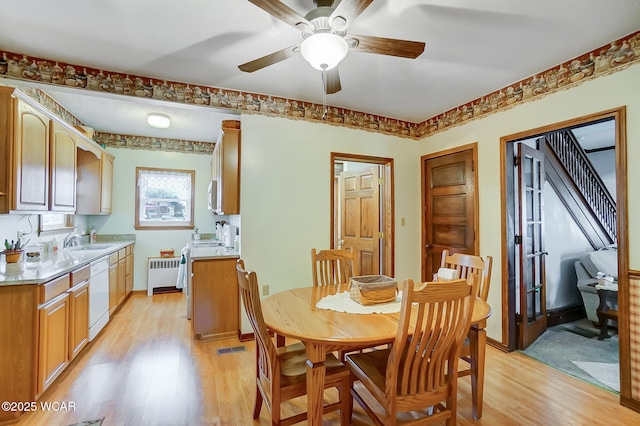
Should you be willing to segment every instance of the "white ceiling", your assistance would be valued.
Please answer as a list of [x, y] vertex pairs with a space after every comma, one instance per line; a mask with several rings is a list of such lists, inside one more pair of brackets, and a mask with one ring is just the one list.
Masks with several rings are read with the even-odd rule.
[[[415, 122], [420, 122], [630, 34], [640, 27], [640, 0], [376, 0], [349, 26], [349, 33], [427, 42], [425, 52], [415, 60], [351, 51], [339, 67], [343, 90], [327, 98], [329, 105]], [[135, 0], [86, 1], [78, 0], [0, 0], [0, 51], [4, 50], [117, 72], [322, 103], [321, 75], [298, 55], [253, 73], [243, 73], [236, 66], [302, 41], [299, 31], [275, 18], [246, 0]], [[105, 132], [205, 141], [215, 140], [219, 121], [235, 115], [208, 108], [173, 105], [165, 102], [122, 100], [86, 91], [51, 89], [46, 91], [86, 124]], [[151, 133], [143, 118], [151, 111], [163, 112], [173, 116], [173, 126], [159, 135]], [[311, 0], [282, 0], [287, 5], [303, 16], [315, 6]]]

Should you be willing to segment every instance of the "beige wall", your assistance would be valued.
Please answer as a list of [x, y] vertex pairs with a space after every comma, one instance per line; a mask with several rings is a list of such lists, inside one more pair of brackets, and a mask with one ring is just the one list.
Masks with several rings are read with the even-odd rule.
[[[399, 281], [409, 278], [420, 279], [420, 224], [419, 175], [415, 141], [363, 131], [287, 119], [245, 114], [242, 118], [241, 207], [242, 229], [242, 255], [248, 268], [256, 271], [261, 285], [269, 284], [271, 293], [291, 288], [312, 285], [310, 252], [312, 247], [328, 248], [330, 244], [330, 191], [332, 171], [329, 153], [335, 152], [394, 158], [395, 180], [396, 277]], [[399, 226], [401, 216], [406, 218], [406, 227]], [[250, 328], [245, 321], [242, 332], [249, 332]]]

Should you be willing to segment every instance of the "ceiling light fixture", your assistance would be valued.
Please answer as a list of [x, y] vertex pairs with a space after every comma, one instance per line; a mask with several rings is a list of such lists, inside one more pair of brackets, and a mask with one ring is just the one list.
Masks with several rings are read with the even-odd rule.
[[336, 67], [347, 55], [349, 48], [347, 41], [342, 37], [332, 33], [322, 32], [313, 34], [303, 40], [300, 46], [301, 55], [311, 66], [318, 70], [330, 70]]
[[148, 116], [147, 121], [150, 126], [156, 128], [166, 128], [170, 127], [171, 121], [169, 116], [164, 114], [156, 113], [149, 113]]

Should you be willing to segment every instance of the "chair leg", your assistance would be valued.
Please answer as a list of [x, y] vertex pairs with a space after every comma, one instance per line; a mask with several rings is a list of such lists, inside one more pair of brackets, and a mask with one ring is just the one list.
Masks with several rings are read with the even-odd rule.
[[261, 392], [258, 386], [256, 386], [256, 394], [254, 407], [253, 418], [255, 419], [259, 418], [263, 401], [263, 397]]
[[345, 377], [342, 382], [339, 388], [339, 393], [341, 405], [340, 407], [341, 423], [342, 426], [346, 426], [351, 423], [352, 413], [352, 399], [350, 391], [350, 377]]

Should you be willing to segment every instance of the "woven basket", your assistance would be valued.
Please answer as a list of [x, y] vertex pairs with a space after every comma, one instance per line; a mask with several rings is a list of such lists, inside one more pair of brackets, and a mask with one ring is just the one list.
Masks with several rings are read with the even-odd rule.
[[369, 305], [392, 302], [396, 300], [397, 290], [397, 281], [391, 278], [383, 275], [369, 275], [365, 276], [352, 277], [349, 284], [350, 298], [362, 305]]

